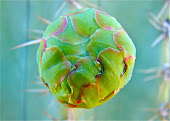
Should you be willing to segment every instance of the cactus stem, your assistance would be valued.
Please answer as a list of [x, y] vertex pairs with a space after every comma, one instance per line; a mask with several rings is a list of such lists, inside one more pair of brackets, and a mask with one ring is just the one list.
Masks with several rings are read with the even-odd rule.
[[[162, 18], [163, 15], [167, 9], [168, 7], [168, 12], [170, 8], [169, 3], [170, 5], [170, 0], [166, 0], [162, 8], [158, 14], [159, 15], [155, 16], [151, 12], [149, 13], [152, 17], [157, 23], [157, 24], [149, 18], [149, 22], [158, 30], [162, 32], [162, 34], [152, 43], [151, 47], [155, 47], [161, 40], [164, 40], [163, 47], [164, 59], [164, 63], [161, 69], [159, 69], [157, 74], [155, 75], [150, 76], [144, 79], [146, 80], [150, 80], [155, 79], [161, 77], [162, 77], [162, 80], [159, 91], [159, 95], [158, 95], [162, 103], [159, 108], [157, 114], [156, 114], [149, 120], [154, 120], [159, 117], [163, 120], [161, 121], [167, 121], [169, 113], [170, 105], [169, 103], [167, 103], [169, 99], [169, 90], [170, 72], [170, 42], [170, 22], [168, 17], [168, 19], [164, 18]], [[156, 70], [152, 70], [149, 72], [156, 72]], [[161, 22], [162, 20], [161, 24], [159, 20], [161, 18], [162, 19]], [[160, 26], [156, 25], [159, 24]], [[169, 18], [169, 15], [168, 16]]]
[[[170, 63], [170, 38], [168, 38], [167, 39], [167, 41], [164, 41], [164, 45], [165, 53], [165, 63]], [[169, 39], [169, 42], [168, 40]]]

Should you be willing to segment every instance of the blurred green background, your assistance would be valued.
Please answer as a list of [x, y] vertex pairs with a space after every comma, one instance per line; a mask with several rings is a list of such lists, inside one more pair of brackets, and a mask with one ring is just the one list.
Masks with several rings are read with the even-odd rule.
[[[40, 111], [43, 110], [47, 112], [58, 120], [67, 119], [67, 112], [66, 107], [56, 101], [54, 103], [49, 109], [49, 106], [55, 99], [52, 94], [38, 96], [40, 93], [30, 93], [24, 91], [27, 89], [47, 89], [44, 85], [40, 86], [33, 83], [36, 82], [40, 82], [37, 64], [36, 61], [36, 54], [39, 44], [34, 45], [10, 51], [9, 49], [25, 42], [30, 41], [29, 36], [34, 36], [41, 37], [41, 34], [30, 33], [28, 29], [37, 29], [44, 30], [47, 26], [35, 17], [36, 14], [52, 21], [52, 18], [63, 2], [65, 0], [0, 0], [0, 13], [1, 19], [0, 23], [1, 43], [1, 54], [0, 58], [1, 64], [1, 112], [0, 116], [2, 120], [45, 120], [50, 119]], [[163, 0], [88, 0], [92, 3], [103, 8], [103, 10], [117, 19], [125, 29], [133, 41], [136, 46], [137, 52], [135, 66], [131, 81], [112, 99], [102, 105], [89, 110], [75, 109], [74, 117], [78, 118], [79, 112], [84, 111], [79, 119], [90, 120], [149, 120], [155, 113], [144, 109], [147, 108], [157, 108], [159, 104], [158, 98], [157, 97], [159, 81], [153, 80], [155, 81], [144, 82], [143, 78], [147, 76], [137, 71], [141, 69], [146, 69], [159, 66], [162, 64], [161, 57], [161, 44], [152, 49], [150, 46], [153, 41], [159, 36], [160, 32], [158, 31], [148, 22], [147, 17], [149, 17], [148, 10], [156, 14], [159, 12], [164, 2]], [[62, 11], [60, 12], [59, 16], [69, 11], [70, 7], [68, 2]]]

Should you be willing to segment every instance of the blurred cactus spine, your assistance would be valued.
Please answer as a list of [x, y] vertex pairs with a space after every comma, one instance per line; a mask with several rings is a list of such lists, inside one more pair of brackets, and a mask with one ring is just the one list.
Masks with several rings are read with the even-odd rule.
[[[146, 78], [149, 80], [156, 78], [160, 78], [161, 76], [162, 80], [159, 88], [159, 92], [158, 96], [161, 103], [161, 104], [158, 109], [158, 113], [153, 116], [150, 120], [154, 120], [159, 117], [163, 120], [161, 121], [165, 121], [169, 120], [169, 113], [170, 107], [169, 98], [170, 80], [170, 0], [165, 0], [165, 3], [157, 16], [150, 12], [148, 13], [151, 15], [152, 19], [149, 19], [149, 21], [155, 28], [161, 32], [162, 32], [158, 38], [153, 42], [151, 46], [152, 48], [156, 46], [159, 42], [163, 41], [163, 61], [164, 63], [161, 68], [149, 69], [151, 70], [147, 72], [157, 72], [157, 75], [150, 77], [152, 78]], [[167, 15], [164, 14], [166, 13]]]

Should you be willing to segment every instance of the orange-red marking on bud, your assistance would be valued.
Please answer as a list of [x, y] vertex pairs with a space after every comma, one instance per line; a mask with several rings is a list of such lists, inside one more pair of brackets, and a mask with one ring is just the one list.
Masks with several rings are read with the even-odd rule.
[[75, 103], [81, 103], [83, 101], [80, 100]]
[[44, 84], [49, 88], [49, 86], [42, 77], [40, 77]]

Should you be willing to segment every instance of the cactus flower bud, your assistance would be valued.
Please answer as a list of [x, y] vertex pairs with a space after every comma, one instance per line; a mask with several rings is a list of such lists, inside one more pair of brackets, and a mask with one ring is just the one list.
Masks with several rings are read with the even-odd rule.
[[113, 17], [101, 11], [87, 8], [88, 9], [81, 9], [70, 12], [62, 16], [49, 25], [45, 31], [42, 38], [37, 54], [37, 60], [39, 68], [40, 78], [55, 96], [58, 101], [64, 104], [68, 107], [83, 108], [89, 109], [102, 104], [111, 98], [118, 93], [120, 89], [124, 87], [127, 84], [131, 77], [134, 65], [136, 53], [135, 47], [132, 41], [118, 21]]

